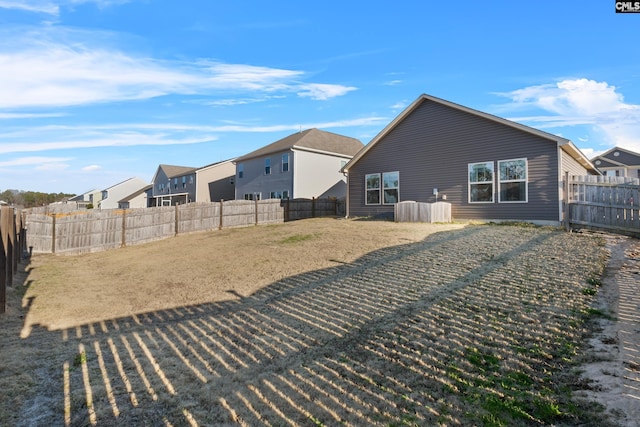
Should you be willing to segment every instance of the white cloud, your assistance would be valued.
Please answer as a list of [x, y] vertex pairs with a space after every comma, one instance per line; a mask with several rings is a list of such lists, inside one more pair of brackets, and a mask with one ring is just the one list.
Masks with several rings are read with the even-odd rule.
[[39, 171], [45, 171], [49, 172], [54, 171], [61, 171], [65, 170], [69, 168], [69, 165], [65, 163], [59, 162], [49, 162], [38, 165], [35, 169]]
[[344, 95], [351, 91], [357, 90], [358, 88], [339, 85], [325, 84], [306, 84], [298, 86], [299, 90], [298, 95], [302, 97], [309, 97], [315, 100], [326, 100], [335, 97]]
[[395, 111], [402, 110], [407, 107], [408, 104], [406, 100], [401, 101], [397, 102], [390, 107], [391, 109]]
[[20, 36], [16, 31], [3, 31], [0, 35], [6, 41], [0, 41], [0, 79], [3, 83], [3, 89], [0, 93], [0, 108], [9, 108], [69, 106], [119, 101], [147, 99], [171, 94], [192, 95], [249, 94], [253, 97], [258, 96], [293, 93], [316, 100], [325, 100], [345, 94], [357, 88], [342, 85], [300, 82], [306, 76], [304, 71], [290, 70], [243, 64], [228, 64], [203, 60], [192, 62], [166, 61], [126, 53], [112, 47], [105, 47], [103, 41], [91, 41], [95, 39], [109, 38], [108, 34], [98, 35], [92, 32], [51, 29], [28, 31]]
[[[510, 92], [499, 94], [511, 99], [512, 103], [502, 107], [514, 110], [521, 110], [525, 108], [536, 108], [553, 114], [517, 117], [511, 120], [531, 123], [537, 128], [553, 128], [584, 125], [591, 127], [597, 134], [603, 135], [606, 144], [611, 146], [616, 145], [640, 152], [640, 105], [626, 103], [623, 96], [616, 87], [606, 82], [602, 82], [582, 78], [570, 80], [565, 80], [552, 84], [539, 85], [527, 87]], [[589, 142], [597, 138], [590, 137]]]
[[82, 171], [87, 172], [91, 172], [100, 170], [103, 168], [99, 165], [95, 165], [95, 164], [93, 165], [89, 165], [85, 167], [82, 168]]
[[58, 2], [35, 0], [0, 0], [0, 9], [10, 9], [19, 10], [36, 13], [42, 13], [50, 15], [59, 15], [59, 9]]
[[66, 115], [62, 113], [0, 113], [0, 120], [4, 119], [7, 120], [20, 119], [43, 118], [62, 117]]
[[38, 13], [56, 16], [60, 14], [60, 7], [79, 5], [79, 4], [92, 3], [96, 4], [100, 8], [105, 8], [111, 6], [123, 4], [127, 3], [130, 0], [60, 0], [56, 1], [44, 0], [0, 0], [0, 9], [7, 9], [20, 10], [34, 13]]
[[50, 163], [59, 163], [66, 162], [72, 160], [72, 158], [48, 157], [22, 157], [11, 160], [0, 162], [0, 167], [28, 166], [34, 165], [39, 166]]
[[32, 127], [9, 133], [0, 134], [0, 154], [39, 152], [51, 150], [60, 150], [103, 147], [149, 146], [180, 145], [194, 144], [215, 141], [220, 133], [259, 133], [288, 131], [296, 131], [300, 129], [319, 128], [326, 129], [359, 126], [381, 126], [389, 121], [389, 117], [372, 116], [334, 121], [262, 126], [235, 124], [218, 126], [192, 125], [165, 123], [160, 124], [150, 123], [76, 126], [50, 126]]

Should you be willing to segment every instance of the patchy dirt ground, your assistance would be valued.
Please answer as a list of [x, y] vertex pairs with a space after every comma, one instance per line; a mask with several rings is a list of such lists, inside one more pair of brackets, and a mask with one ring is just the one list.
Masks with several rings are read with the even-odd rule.
[[23, 308], [12, 307], [0, 322], [0, 424], [15, 425], [438, 425], [598, 425], [631, 424], [623, 410], [606, 415], [604, 409], [577, 397], [576, 388], [594, 389], [591, 382], [577, 378], [578, 362], [589, 353], [585, 341], [588, 325], [606, 312], [591, 308], [604, 287], [597, 283], [607, 255], [603, 237], [563, 233], [549, 228], [420, 224], [319, 219], [284, 224], [188, 235], [146, 245], [72, 257], [34, 256], [22, 277], [26, 288], [11, 289], [10, 300], [22, 299]]
[[594, 320], [596, 327], [593, 335], [589, 341], [589, 349], [585, 355], [586, 364], [582, 366], [585, 389], [580, 394], [586, 398], [598, 401], [623, 425], [634, 427], [640, 426], [640, 241], [637, 239], [608, 235], [606, 248], [611, 253], [608, 265], [601, 279], [601, 288], [594, 306], [601, 311], [603, 315]]

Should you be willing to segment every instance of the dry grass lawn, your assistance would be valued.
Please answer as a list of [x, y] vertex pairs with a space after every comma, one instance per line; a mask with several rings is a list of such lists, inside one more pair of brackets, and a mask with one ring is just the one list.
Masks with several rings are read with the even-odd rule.
[[23, 308], [13, 306], [0, 322], [0, 425], [173, 425], [312, 425], [613, 425], [598, 405], [576, 399], [578, 361], [582, 357], [589, 320], [605, 314], [591, 307], [607, 257], [602, 238], [524, 226], [437, 225], [327, 219], [313, 219], [282, 224], [186, 235], [150, 244], [79, 256], [35, 256], [21, 277], [25, 285], [9, 291], [11, 301], [22, 301]]

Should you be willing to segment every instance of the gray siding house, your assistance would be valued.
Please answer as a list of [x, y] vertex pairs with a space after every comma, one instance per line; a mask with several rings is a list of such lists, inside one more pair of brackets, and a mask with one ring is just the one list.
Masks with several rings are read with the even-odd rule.
[[597, 170], [571, 141], [530, 127], [428, 95], [421, 95], [358, 153], [343, 169], [348, 175], [347, 216], [393, 217], [394, 204], [401, 201], [433, 202], [445, 199], [452, 205], [452, 215], [455, 220], [473, 219], [489, 221], [529, 221], [544, 224], [558, 224], [562, 220], [563, 178], [565, 172], [574, 175], [598, 174]]
[[640, 154], [625, 149], [620, 147], [615, 147], [596, 157], [591, 160], [595, 167], [605, 175], [610, 176], [615, 176], [633, 178], [640, 178]]
[[161, 164], [158, 168], [152, 180], [152, 185], [151, 196], [149, 199], [149, 206], [172, 206], [178, 204], [184, 204], [194, 202], [196, 198], [196, 168]]
[[364, 145], [357, 139], [316, 129], [310, 129], [291, 135], [236, 159], [235, 199], [251, 199], [332, 197], [343, 198], [346, 194], [346, 179], [340, 170]]

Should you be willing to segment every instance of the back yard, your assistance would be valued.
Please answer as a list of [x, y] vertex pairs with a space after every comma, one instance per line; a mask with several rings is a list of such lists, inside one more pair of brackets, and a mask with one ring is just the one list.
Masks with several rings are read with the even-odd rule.
[[23, 284], [9, 291], [10, 311], [0, 319], [0, 425], [172, 425], [310, 425], [614, 425], [625, 420], [607, 413], [601, 405], [577, 398], [578, 390], [594, 388], [579, 374], [581, 362], [592, 361], [586, 340], [599, 319], [612, 319], [611, 313], [595, 305], [608, 252], [603, 237], [524, 226], [437, 225], [327, 219], [315, 219], [272, 225], [186, 235], [150, 244], [79, 256], [34, 256], [21, 277]]

